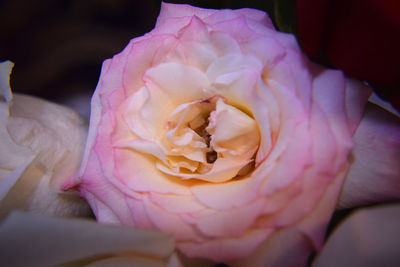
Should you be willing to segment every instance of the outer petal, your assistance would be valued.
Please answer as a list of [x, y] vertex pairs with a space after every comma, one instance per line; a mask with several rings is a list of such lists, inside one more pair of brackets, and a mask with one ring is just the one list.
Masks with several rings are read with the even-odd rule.
[[294, 228], [287, 228], [275, 232], [256, 249], [256, 251], [246, 258], [231, 263], [232, 267], [246, 266], [259, 267], [293, 267], [306, 266], [309, 255], [313, 249], [306, 236], [296, 229]]
[[249, 20], [252, 20], [263, 25], [267, 27], [273, 27], [270, 19], [265, 12], [253, 9], [247, 9], [247, 8], [235, 10], [218, 10], [199, 8], [188, 5], [183, 5], [169, 4], [162, 1], [162, 4], [159, 16], [157, 19], [156, 28], [164, 27], [164, 25], [168, 25], [169, 19], [185, 17], [189, 17], [196, 16], [203, 20], [212, 25], [221, 21], [225, 21], [233, 19], [237, 17], [242, 16]]
[[317, 267], [349, 266], [360, 267], [387, 266], [400, 266], [400, 258], [398, 252], [398, 246], [400, 242], [400, 237], [397, 233], [400, 222], [400, 205], [394, 205], [380, 206], [368, 209], [362, 209], [357, 211], [344, 220], [334, 232], [330, 236], [321, 252], [316, 258], [312, 266]]
[[271, 229], [261, 229], [257, 230], [251, 230], [242, 236], [238, 238], [231, 238], [210, 240], [207, 242], [202, 243], [186, 242], [179, 242], [177, 246], [183, 253], [189, 257], [205, 257], [213, 260], [217, 262], [225, 262], [229, 261], [233, 259], [241, 258], [245, 258], [249, 256], [254, 249], [264, 241], [274, 231]]
[[356, 131], [354, 136], [355, 146], [353, 152], [353, 161], [343, 188], [338, 206], [340, 208], [346, 208], [385, 201], [396, 200], [400, 200], [400, 119], [393, 114], [389, 113], [373, 104], [369, 104], [359, 126]]

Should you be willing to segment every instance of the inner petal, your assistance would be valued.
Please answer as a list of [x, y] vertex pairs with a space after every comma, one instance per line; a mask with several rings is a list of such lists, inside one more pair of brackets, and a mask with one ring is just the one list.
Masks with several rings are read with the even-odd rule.
[[254, 168], [254, 156], [258, 148], [260, 141], [258, 126], [254, 119], [242, 111], [224, 102], [225, 100], [220, 96], [214, 96], [207, 99], [181, 104], [171, 113], [166, 123], [167, 131], [162, 142], [167, 160], [157, 162], [157, 168], [164, 173], [184, 179], [198, 179], [210, 182], [225, 182], [237, 176], [244, 176]]

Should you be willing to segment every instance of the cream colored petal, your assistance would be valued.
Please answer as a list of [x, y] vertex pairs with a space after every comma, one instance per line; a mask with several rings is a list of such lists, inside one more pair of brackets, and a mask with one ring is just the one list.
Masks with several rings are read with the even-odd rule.
[[[6, 176], [0, 177], [1, 189], [0, 216], [4, 216], [13, 209], [31, 210], [39, 213], [56, 214], [62, 216], [80, 215], [84, 216], [90, 214], [90, 210], [86, 203], [75, 194], [69, 193], [62, 193], [60, 189], [62, 183], [76, 172], [79, 166], [87, 131], [87, 126], [84, 120], [75, 112], [68, 108], [32, 97], [16, 94], [12, 96], [8, 85], [8, 76], [10, 71], [3, 73], [5, 64], [1, 64], [2, 76], [7, 78], [7, 82], [1, 81], [2, 92], [9, 103], [0, 102], [1, 116], [0, 121], [1, 125], [0, 136], [0, 162], [1, 174]], [[8, 63], [8, 68], [12, 67]]]
[[185, 179], [198, 179], [210, 182], [217, 183], [225, 182], [231, 179], [236, 176], [240, 169], [252, 161], [253, 160], [249, 160], [241, 162], [236, 162], [229, 159], [222, 158], [218, 158], [214, 163], [211, 170], [209, 172], [202, 174], [191, 174], [181, 173], [175, 172], [171, 170], [164, 165], [159, 163], [156, 164], [157, 169], [169, 175], [174, 176]]
[[83, 220], [54, 218], [16, 212], [10, 215], [0, 226], [0, 253], [3, 265], [8, 266], [31, 266], [33, 262], [36, 266], [53, 266], [81, 260], [93, 260], [97, 258], [103, 258], [110, 255], [116, 255], [124, 253], [130, 253], [144, 257], [164, 261], [174, 252], [174, 242], [171, 235], [163, 233], [140, 230], [133, 228], [119, 227], [100, 224], [96, 222]]
[[[212, 142], [216, 143], [221, 142], [235, 138], [253, 131], [257, 132], [257, 126], [255, 120], [250, 117], [246, 114], [238, 109], [230, 105], [225, 104], [223, 100], [219, 99], [217, 102], [216, 111], [211, 114], [210, 119], [210, 124], [214, 126], [212, 131], [208, 131], [212, 134]], [[258, 144], [258, 139], [254, 141]]]
[[139, 139], [136, 139], [127, 141], [124, 142], [122, 141], [114, 144], [113, 146], [117, 148], [129, 148], [134, 150], [140, 152], [155, 156], [157, 158], [163, 162], [163, 163], [167, 164], [166, 157], [166, 156], [161, 146], [160, 146], [156, 143], [150, 141]]
[[4, 100], [2, 98], [1, 101], [4, 101], [8, 103], [12, 100], [12, 95], [10, 86], [9, 81], [9, 77], [11, 74], [12, 69], [14, 65], [11, 61], [3, 61], [5, 62], [0, 62], [0, 93]]
[[179, 104], [204, 99], [213, 96], [214, 91], [210, 91], [210, 83], [206, 75], [201, 71], [194, 67], [175, 63], [162, 63], [157, 66], [147, 70], [143, 78], [146, 83], [153, 83], [164, 93], [167, 98], [171, 98], [173, 95], [173, 103]]
[[219, 99], [217, 103], [216, 110], [211, 113], [210, 118], [210, 124], [206, 129], [211, 135], [211, 147], [217, 152], [221, 152], [222, 157], [226, 158], [231, 157], [237, 159], [248, 160], [253, 156], [258, 147], [260, 140], [257, 124], [254, 119], [253, 119], [243, 112], [232, 106], [225, 104], [222, 99]]
[[54, 171], [51, 181], [51, 186], [58, 191], [61, 185], [67, 177], [72, 176], [79, 166], [83, 151], [88, 129], [87, 122], [74, 111], [66, 107], [42, 100], [37, 98], [15, 94], [13, 104], [10, 109], [11, 118], [8, 123], [8, 128], [10, 133], [17, 143], [28, 147], [36, 154], [40, 154], [39, 158], [42, 164]]

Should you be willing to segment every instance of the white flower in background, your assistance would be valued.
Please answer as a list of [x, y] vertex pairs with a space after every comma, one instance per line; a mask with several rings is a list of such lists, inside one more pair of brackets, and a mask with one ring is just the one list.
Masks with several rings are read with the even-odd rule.
[[74, 111], [68, 108], [26, 95], [12, 94], [9, 85], [9, 77], [13, 64], [9, 61], [0, 63], [0, 218], [4, 217], [11, 209], [17, 209], [63, 216], [82, 216], [90, 214], [90, 210], [84, 201], [75, 193], [63, 192], [59, 190], [61, 184], [75, 172], [80, 163], [83, 148], [87, 133], [87, 126], [85, 121]]

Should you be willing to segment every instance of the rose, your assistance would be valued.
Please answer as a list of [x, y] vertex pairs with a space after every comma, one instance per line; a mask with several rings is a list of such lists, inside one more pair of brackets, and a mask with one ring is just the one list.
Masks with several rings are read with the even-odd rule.
[[90, 211], [85, 202], [75, 193], [65, 193], [59, 189], [61, 184], [77, 170], [81, 159], [82, 149], [87, 133], [87, 127], [85, 121], [74, 111], [68, 108], [39, 99], [34, 97], [16, 94], [12, 95], [9, 86], [9, 75], [13, 65], [10, 61], [0, 63], [0, 94], [1, 98], [0, 105], [0, 217], [5, 216], [11, 209], [21, 209], [36, 212], [63, 216], [80, 215], [89, 215]]
[[65, 184], [64, 188], [78, 187], [81, 194], [89, 203], [99, 221], [160, 230], [173, 233], [179, 250], [189, 257], [200, 257], [229, 263], [252, 256], [250, 261], [236, 264], [255, 264], [259, 260], [264, 267], [275, 264], [279, 266], [304, 265], [311, 250], [321, 248], [326, 226], [333, 210], [349, 165], [348, 157], [352, 147], [352, 137], [360, 120], [369, 91], [363, 84], [346, 79], [340, 71], [324, 69], [309, 62], [302, 54], [293, 36], [276, 31], [265, 12], [251, 9], [229, 10], [210, 10], [163, 3], [155, 29], [142, 37], [133, 39], [121, 53], [103, 63], [100, 80], [92, 99], [92, 111], [88, 137], [81, 168], [76, 176]]
[[376, 90], [385, 97], [400, 111], [400, 81], [398, 71], [400, 67], [400, 40], [397, 36], [400, 36], [400, 2], [396, 0], [378, 1], [371, 0], [363, 1], [352, 0], [348, 1], [334, 1], [296, 0], [296, 14], [297, 32], [301, 46], [311, 58], [316, 59], [322, 56], [324, 60], [336, 67], [341, 69], [347, 74], [366, 81], [378, 86]]

